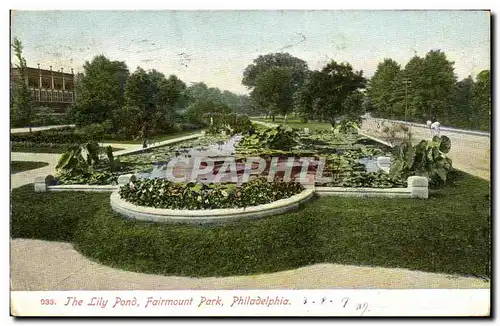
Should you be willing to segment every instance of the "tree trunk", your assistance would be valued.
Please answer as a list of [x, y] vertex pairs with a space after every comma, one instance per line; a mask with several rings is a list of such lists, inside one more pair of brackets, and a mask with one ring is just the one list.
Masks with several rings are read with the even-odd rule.
[[287, 124], [287, 114], [285, 114], [284, 119], [284, 124]]
[[336, 119], [335, 118], [331, 118], [330, 121], [329, 121], [333, 129], [334, 128], [335, 128], [336, 123]]
[[147, 123], [143, 123], [142, 129], [141, 132], [141, 136], [143, 141], [142, 146], [143, 144], [143, 148], [147, 148]]

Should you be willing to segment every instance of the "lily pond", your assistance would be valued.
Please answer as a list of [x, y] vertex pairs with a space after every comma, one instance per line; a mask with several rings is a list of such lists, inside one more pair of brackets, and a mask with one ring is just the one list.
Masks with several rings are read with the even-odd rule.
[[[315, 131], [307, 133], [290, 129], [271, 128], [251, 135], [208, 135], [195, 139], [185, 141], [170, 145], [148, 149], [138, 153], [119, 156], [120, 171], [102, 171], [101, 176], [88, 181], [81, 178], [60, 178], [59, 184], [83, 183], [96, 184], [116, 184], [117, 178], [120, 174], [133, 173], [140, 179], [149, 179], [161, 177], [168, 161], [174, 158], [210, 158], [216, 162], [213, 171], [217, 172], [226, 158], [230, 157], [236, 161], [238, 175], [242, 172], [247, 158], [261, 157], [269, 164], [260, 173], [261, 177], [267, 175], [272, 158], [278, 158], [278, 167], [285, 160], [291, 157], [298, 159], [293, 163], [292, 178], [300, 173], [302, 167], [299, 159], [305, 157], [316, 159], [325, 158], [325, 163], [321, 179], [314, 179], [315, 184], [321, 186], [390, 188], [395, 187], [406, 187], [406, 180], [399, 179], [390, 177], [388, 173], [379, 169], [377, 162], [377, 157], [384, 156], [392, 156], [391, 148], [354, 133], [350, 134], [341, 134], [328, 131]], [[316, 174], [317, 164], [309, 164], [308, 174]], [[277, 172], [276, 177], [281, 177], [283, 173]]]

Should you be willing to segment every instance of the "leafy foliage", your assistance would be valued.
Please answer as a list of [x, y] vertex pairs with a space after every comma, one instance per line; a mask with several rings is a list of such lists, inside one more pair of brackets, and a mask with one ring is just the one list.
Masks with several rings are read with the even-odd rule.
[[106, 120], [111, 119], [116, 111], [122, 108], [125, 102], [124, 93], [126, 81], [129, 75], [129, 71], [127, 65], [122, 61], [111, 61], [103, 55], [95, 56], [91, 61], [84, 62], [84, 74], [79, 76], [75, 90], [78, 104], [73, 107], [72, 112], [75, 120], [78, 125], [87, 125], [93, 123], [101, 123]]
[[403, 144], [411, 144], [412, 138], [412, 134], [407, 125], [399, 123], [391, 123], [387, 125], [385, 122], [382, 122], [381, 130], [377, 131], [381, 133], [381, 138], [389, 143], [394, 146], [400, 146]]
[[18, 38], [14, 38], [12, 46], [14, 54], [17, 60], [16, 66], [18, 74], [13, 81], [13, 88], [11, 110], [11, 125], [24, 127], [25, 126], [29, 126], [31, 131], [32, 122], [34, 115], [34, 103], [28, 85], [27, 65], [25, 59], [22, 54], [23, 47], [21, 42]]
[[337, 119], [345, 115], [352, 116], [359, 116], [363, 109], [362, 99], [362, 95], [358, 90], [365, 87], [365, 79], [362, 71], [353, 71], [352, 66], [348, 63], [338, 63], [332, 60], [320, 71], [314, 71], [310, 73], [303, 86], [296, 95], [296, 102], [299, 110], [303, 115], [319, 119], [329, 121], [334, 127]]
[[276, 127], [259, 130], [257, 130], [251, 135], [246, 136], [238, 143], [238, 148], [242, 147], [247, 149], [258, 148], [262, 149], [262, 148], [286, 150], [292, 149], [294, 147], [298, 144], [299, 135], [298, 132], [287, 126], [280, 126]]
[[328, 183], [329, 186], [351, 187], [376, 188], [403, 188], [407, 186], [407, 181], [400, 178], [396, 178], [391, 176], [387, 173], [383, 171], [374, 172], [360, 171], [353, 171], [346, 174], [343, 178], [336, 182]]
[[356, 122], [345, 119], [344, 118], [341, 122], [334, 127], [334, 133], [338, 134], [357, 133], [359, 128], [358, 124]]
[[434, 185], [442, 184], [447, 181], [447, 176], [453, 169], [452, 164], [452, 160], [446, 156], [451, 147], [451, 142], [449, 138], [445, 136], [435, 136], [431, 141], [423, 140], [416, 145], [412, 146], [405, 144], [401, 145], [396, 154], [396, 159], [394, 163], [391, 167], [391, 176], [401, 175], [406, 177], [414, 175], [423, 176], [427, 177]]
[[391, 59], [384, 59], [384, 61], [378, 64], [377, 69], [370, 81], [368, 90], [368, 94], [372, 108], [374, 108], [379, 116], [384, 117], [393, 117], [402, 115], [402, 112], [397, 112], [402, 108], [398, 105], [404, 100], [404, 92], [402, 92], [402, 77], [400, 65], [395, 61]]
[[254, 62], [245, 68], [243, 76], [242, 84], [246, 86], [250, 89], [252, 89], [257, 85], [259, 76], [271, 69], [278, 68], [289, 68], [293, 73], [293, 80], [295, 85], [299, 85], [304, 79], [307, 73], [308, 69], [307, 63], [303, 60], [292, 56], [288, 53], [270, 53], [265, 55], [261, 55], [252, 61]]
[[59, 143], [63, 144], [68, 143], [82, 143], [91, 140], [87, 135], [81, 132], [74, 128], [68, 127], [63, 128], [41, 131], [37, 131], [30, 133], [19, 133], [10, 135], [10, 140], [13, 142], [22, 142], [45, 143]]
[[231, 109], [227, 106], [221, 103], [216, 102], [209, 100], [200, 100], [190, 104], [188, 108], [186, 113], [186, 117], [189, 121], [197, 123], [202, 123], [205, 125], [210, 125], [210, 116], [218, 116], [232, 113], [231, 112]]
[[126, 200], [134, 204], [142, 206], [149, 206], [158, 208], [181, 209], [208, 209], [231, 208], [254, 206], [268, 203], [282, 199], [287, 198], [299, 193], [304, 189], [302, 185], [298, 183], [290, 183], [279, 181], [269, 182], [264, 178], [256, 178], [240, 186], [232, 184], [215, 184], [175, 183], [161, 179], [152, 179], [138, 180], [128, 185], [122, 186], [119, 191], [121, 197]]
[[471, 129], [489, 130], [490, 122], [490, 109], [491, 103], [489, 70], [484, 70], [477, 75], [475, 83], [471, 76], [457, 82], [454, 72], [454, 62], [448, 60], [444, 52], [437, 50], [431, 50], [423, 57], [413, 56], [402, 70], [398, 63], [391, 59], [386, 59], [378, 65], [375, 73], [370, 81], [367, 94], [370, 106], [370, 111], [379, 117], [424, 122], [435, 116], [442, 124]]
[[268, 114], [272, 116], [277, 115], [286, 115], [290, 113], [293, 108], [294, 95], [297, 90], [299, 85], [294, 80], [294, 72], [291, 68], [283, 67], [272, 67], [261, 73], [257, 76], [254, 87], [251, 93], [252, 99], [260, 106], [267, 109]]
[[212, 120], [212, 123], [209, 127], [207, 132], [214, 135], [219, 134], [222, 132], [225, 132], [232, 135], [241, 134], [248, 134], [250, 130], [255, 129], [249, 117], [247, 116], [239, 116], [235, 114], [213, 113], [215, 114], [208, 114]]
[[477, 128], [486, 130], [490, 130], [491, 100], [491, 79], [489, 70], [483, 70], [477, 75], [476, 80], [475, 86], [473, 92], [473, 98], [474, 110], [472, 115], [476, 118], [472, 121], [474, 121], [472, 125]]
[[87, 143], [87, 144], [76, 146], [62, 154], [55, 169], [58, 171], [57, 177], [59, 184], [109, 184], [116, 183], [118, 175], [117, 174], [121, 169], [120, 161], [114, 158], [111, 146], [101, 149], [97, 143]]

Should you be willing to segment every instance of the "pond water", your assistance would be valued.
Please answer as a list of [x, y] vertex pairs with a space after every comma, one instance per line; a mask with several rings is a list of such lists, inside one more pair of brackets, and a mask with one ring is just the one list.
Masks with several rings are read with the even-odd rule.
[[[176, 157], [185, 159], [192, 158], [209, 158], [215, 161], [213, 172], [215, 175], [224, 163], [225, 158], [230, 157], [234, 158], [235, 154], [235, 146], [243, 137], [239, 135], [237, 135], [225, 140], [218, 140], [204, 146], [196, 145], [192, 147], [175, 147], [158, 148], [148, 153], [143, 153], [143, 159], [150, 159], [149, 168], [135, 174], [139, 179], [160, 178], [165, 178], [166, 174], [166, 165], [169, 159]], [[365, 166], [367, 172], [378, 172], [377, 157], [365, 157], [358, 160], [359, 163]], [[244, 172], [245, 165], [244, 161], [236, 160], [235, 164], [238, 177]], [[293, 164], [293, 169], [292, 176], [300, 174], [302, 164], [299, 160], [295, 160]], [[175, 176], [182, 176], [186, 170], [182, 165], [178, 168], [176, 167], [173, 172]], [[317, 162], [313, 162], [308, 170], [308, 174], [315, 174], [317, 167]], [[278, 170], [284, 170], [286, 158], [282, 157], [278, 164]], [[270, 162], [268, 163], [262, 174], [266, 175], [269, 170]], [[257, 169], [259, 163], [255, 163], [251, 169]], [[277, 172], [278, 176], [285, 172]], [[337, 149], [331, 148], [332, 152]]]
[[377, 164], [377, 158], [375, 157], [366, 157], [359, 159], [359, 163], [364, 165], [366, 169], [367, 172], [376, 172], [380, 169], [379, 168]]
[[[236, 135], [225, 141], [217, 141], [214, 143], [207, 146], [182, 147], [175, 150], [171, 156], [171, 158], [194, 158], [198, 157], [203, 158], [222, 158], [234, 156], [235, 150], [235, 145], [241, 140], [242, 136]], [[141, 179], [150, 178], [165, 178], [165, 173], [167, 161], [163, 160], [161, 161], [152, 161], [153, 168], [147, 171], [143, 171], [136, 173], [137, 178]], [[163, 157], [162, 153], [150, 153], [152, 160], [157, 156]]]

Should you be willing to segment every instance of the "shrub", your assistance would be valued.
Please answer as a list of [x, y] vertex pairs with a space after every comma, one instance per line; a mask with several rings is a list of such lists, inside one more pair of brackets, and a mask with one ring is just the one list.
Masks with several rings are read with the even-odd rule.
[[294, 147], [298, 144], [299, 136], [298, 132], [294, 130], [287, 126], [280, 126], [261, 130], [255, 130], [253, 134], [246, 136], [239, 142], [238, 147], [239, 149], [241, 147], [249, 149], [254, 148], [264, 148], [273, 149], [288, 150]]
[[68, 150], [73, 147], [77, 145], [78, 144], [72, 144], [66, 143], [68, 144], [60, 143], [46, 143], [26, 142], [11, 142], [11, 146], [13, 150], [16, 149], [21, 149], [40, 148], [55, 149]]
[[269, 203], [278, 200], [290, 197], [301, 192], [304, 188], [300, 183], [277, 181], [269, 182], [264, 178], [257, 178], [239, 186], [232, 184], [213, 184], [175, 183], [162, 179], [149, 179], [139, 180], [128, 185], [122, 186], [119, 191], [121, 197], [127, 201], [140, 206], [149, 206], [158, 208], [181, 209], [207, 209], [230, 208], [253, 206]]
[[94, 123], [89, 125], [81, 127], [76, 131], [77, 133], [82, 135], [82, 139], [97, 141], [103, 140], [106, 133], [106, 127], [104, 124]]
[[205, 125], [201, 123], [182, 122], [182, 123], [179, 124], [181, 131], [191, 131], [200, 129], [204, 127], [205, 127]]
[[122, 168], [119, 160], [114, 158], [111, 146], [105, 148], [99, 147], [98, 143], [88, 143], [85, 145], [73, 147], [66, 152], [62, 154], [55, 169], [58, 171], [57, 177], [59, 184], [113, 184], [117, 182], [117, 174]]
[[11, 134], [10, 138], [12, 142], [22, 142], [45, 143], [59, 143], [63, 144], [74, 143], [83, 143], [89, 140], [86, 134], [76, 132], [75, 128], [69, 127], [62, 128], [28, 133]]
[[248, 116], [239, 116], [235, 114], [216, 113], [210, 114], [213, 122], [210, 126], [208, 132], [210, 134], [218, 134], [224, 131], [228, 133], [233, 135], [238, 134], [247, 134], [253, 126], [251, 121]]
[[392, 145], [399, 146], [403, 144], [410, 144], [412, 140], [412, 134], [407, 125], [401, 124], [391, 124], [390, 126], [386, 126], [384, 121], [380, 131], [382, 133], [382, 137], [388, 142]]
[[348, 173], [339, 180], [339, 182], [334, 182], [328, 186], [352, 187], [357, 188], [357, 187], [376, 188], [402, 188], [407, 187], [407, 181], [400, 179], [391, 177], [389, 174], [383, 171], [374, 172], [360, 171], [353, 171]]
[[453, 170], [452, 164], [452, 160], [446, 156], [451, 147], [451, 140], [446, 136], [434, 136], [431, 141], [426, 140], [422, 140], [419, 144], [412, 146], [404, 144], [399, 147], [396, 153], [396, 161], [391, 167], [391, 175], [395, 176], [400, 175], [404, 177], [415, 175], [428, 177], [432, 185], [439, 185], [446, 182], [448, 173]]

